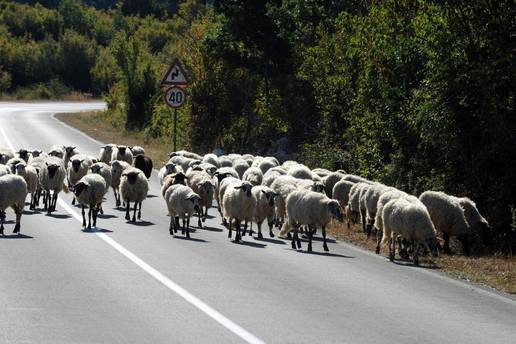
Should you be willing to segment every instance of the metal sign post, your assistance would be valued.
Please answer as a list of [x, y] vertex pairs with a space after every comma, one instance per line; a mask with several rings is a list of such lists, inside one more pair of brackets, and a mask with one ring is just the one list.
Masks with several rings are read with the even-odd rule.
[[180, 59], [175, 59], [173, 63], [166, 72], [162, 80], [161, 84], [170, 86], [165, 92], [164, 99], [166, 104], [173, 109], [173, 120], [174, 124], [173, 133], [173, 151], [177, 151], [177, 109], [183, 107], [186, 97], [183, 87], [188, 84], [186, 73], [181, 64]]

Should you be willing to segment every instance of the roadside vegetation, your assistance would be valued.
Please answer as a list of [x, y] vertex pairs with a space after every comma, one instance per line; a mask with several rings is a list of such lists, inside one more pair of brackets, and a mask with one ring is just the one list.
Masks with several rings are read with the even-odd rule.
[[179, 147], [201, 152], [222, 148], [226, 151], [274, 154], [279, 139], [286, 139], [289, 155], [312, 167], [340, 168], [417, 195], [426, 190], [439, 190], [473, 199], [492, 226], [489, 244], [474, 255], [494, 257], [512, 257], [516, 246], [516, 120], [514, 99], [516, 62], [514, 46], [516, 7], [512, 0], [463, 2], [419, 1], [271, 1], [173, 1], [78, 1], [0, 1], [0, 92], [15, 97], [60, 98], [72, 92], [104, 98], [109, 106], [104, 119], [127, 137], [137, 137], [150, 142], [167, 144], [173, 127], [171, 112], [162, 101], [161, 75], [174, 57], [181, 57], [189, 75], [188, 102], [179, 112]]

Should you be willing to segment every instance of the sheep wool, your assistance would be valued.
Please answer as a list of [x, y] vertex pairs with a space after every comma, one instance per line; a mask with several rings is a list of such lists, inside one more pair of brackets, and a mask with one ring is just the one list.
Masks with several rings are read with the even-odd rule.
[[131, 165], [133, 161], [133, 155], [131, 151], [127, 146], [123, 145], [119, 145], [115, 147], [114, 146], [111, 157], [111, 161], [115, 160], [124, 161]]
[[129, 213], [130, 203], [134, 201], [134, 210], [131, 222], [136, 222], [136, 214], [137, 208], [139, 205], [138, 214], [138, 219], [141, 219], [141, 210], [142, 202], [146, 199], [148, 191], [148, 182], [141, 170], [133, 167], [129, 167], [123, 171], [120, 182], [119, 192], [126, 205], [126, 214], [125, 219], [129, 221], [130, 219]]
[[117, 146], [114, 144], [108, 144], [100, 148], [99, 157], [99, 162], [103, 162], [109, 164], [111, 161], [112, 154], [114, 149]]
[[261, 239], [263, 236], [261, 230], [262, 223], [266, 218], [269, 228], [269, 237], [275, 237], [272, 230], [273, 226], [273, 222], [275, 214], [275, 201], [276, 193], [270, 188], [266, 186], [260, 185], [258, 186], [254, 186], [251, 191], [256, 199], [256, 205], [253, 217], [253, 221], [257, 224], [258, 228], [258, 232], [257, 237]]
[[39, 179], [42, 189], [45, 193], [44, 201], [45, 207], [49, 213], [56, 210], [56, 206], [58, 195], [63, 189], [68, 193], [68, 189], [64, 183], [66, 178], [66, 170], [62, 159], [50, 155], [45, 161], [45, 167], [39, 172]]
[[87, 228], [89, 229], [96, 226], [98, 212], [104, 196], [108, 187], [104, 178], [99, 174], [94, 173], [83, 176], [76, 184], [74, 193], [78, 202], [82, 207], [83, 227], [86, 227], [85, 206], [89, 207], [88, 220]]
[[189, 226], [190, 218], [195, 211], [200, 211], [199, 206], [200, 196], [193, 191], [190, 187], [180, 184], [174, 184], [167, 189], [164, 195], [165, 202], [166, 202], [170, 217], [170, 225], [169, 232], [172, 236], [177, 230], [177, 224], [175, 220], [176, 216], [181, 217], [183, 221], [182, 233], [188, 238], [190, 237], [189, 230]]
[[242, 177], [242, 180], [250, 182], [253, 186], [256, 186], [261, 184], [263, 179], [263, 174], [261, 169], [257, 167], [249, 167], [244, 173]]
[[[252, 221], [256, 204], [256, 198], [251, 191], [253, 185], [248, 182], [243, 181], [230, 184], [224, 194], [223, 199], [223, 206], [224, 216], [228, 219], [229, 225], [229, 230], [228, 237], [231, 238], [233, 220], [235, 224], [236, 232], [235, 241], [238, 242], [241, 240], [241, 236], [240, 225], [241, 221], [246, 221], [244, 222]], [[246, 229], [244, 226], [244, 236]]]
[[35, 195], [38, 188], [39, 184], [38, 174], [36, 170], [33, 166], [24, 164], [25, 163], [21, 163], [16, 166], [16, 174], [24, 178], [27, 184], [27, 190], [31, 197], [30, 205], [29, 209], [32, 210], [35, 208], [35, 202], [36, 200]]
[[120, 196], [119, 191], [120, 182], [122, 174], [125, 170], [131, 167], [127, 162], [115, 160], [111, 162], [111, 175], [112, 177], [111, 182], [111, 186], [113, 190], [116, 204], [118, 208], [121, 204]]
[[23, 211], [27, 194], [27, 184], [23, 177], [17, 175], [9, 174], [0, 177], [0, 235], [4, 234], [5, 211], [9, 206], [13, 209], [16, 215], [16, 224], [13, 233], [19, 233], [21, 229], [21, 218]]

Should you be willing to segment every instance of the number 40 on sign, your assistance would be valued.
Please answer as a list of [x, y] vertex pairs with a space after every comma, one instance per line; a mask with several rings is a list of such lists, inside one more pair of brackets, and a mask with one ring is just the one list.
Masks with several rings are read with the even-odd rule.
[[182, 88], [175, 86], [171, 86], [173, 87], [168, 88], [165, 93], [165, 100], [166, 104], [172, 108], [179, 108], [183, 106], [185, 101], [186, 96], [184, 91]]

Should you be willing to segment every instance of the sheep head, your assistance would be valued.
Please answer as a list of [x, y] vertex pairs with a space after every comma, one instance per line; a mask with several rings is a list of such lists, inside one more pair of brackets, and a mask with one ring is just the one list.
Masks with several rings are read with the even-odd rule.
[[75, 173], [77, 173], [78, 172], [81, 165], [84, 160], [76, 159], [75, 159], [71, 161], [72, 168]]
[[238, 189], [245, 193], [248, 197], [251, 197], [251, 190], [253, 186], [252, 184], [246, 181], [243, 181], [240, 186], [237, 186], [233, 188]]
[[52, 163], [50, 163], [52, 164], [46, 163], [48, 174], [50, 178], [54, 178], [54, 177], [56, 173], [60, 167], [60, 165]]
[[88, 184], [82, 181], [75, 184], [74, 191], [75, 196], [78, 197], [80, 196], [82, 192], [83, 192], [88, 188]]
[[118, 150], [121, 154], [125, 154], [127, 148], [128, 147], [124, 145], [121, 145], [117, 146]]
[[139, 171], [132, 171], [125, 173], [124, 171], [123, 176], [126, 176], [129, 183], [129, 184], [134, 185], [136, 182], [137, 178], [140, 173]]
[[24, 160], [27, 161], [29, 156], [29, 151], [25, 149], [21, 149], [17, 152], [19, 156], [19, 157]]
[[343, 214], [339, 203], [335, 200], [330, 200], [328, 203], [328, 208], [329, 212], [333, 218], [337, 219], [340, 222], [344, 221], [343, 220]]

